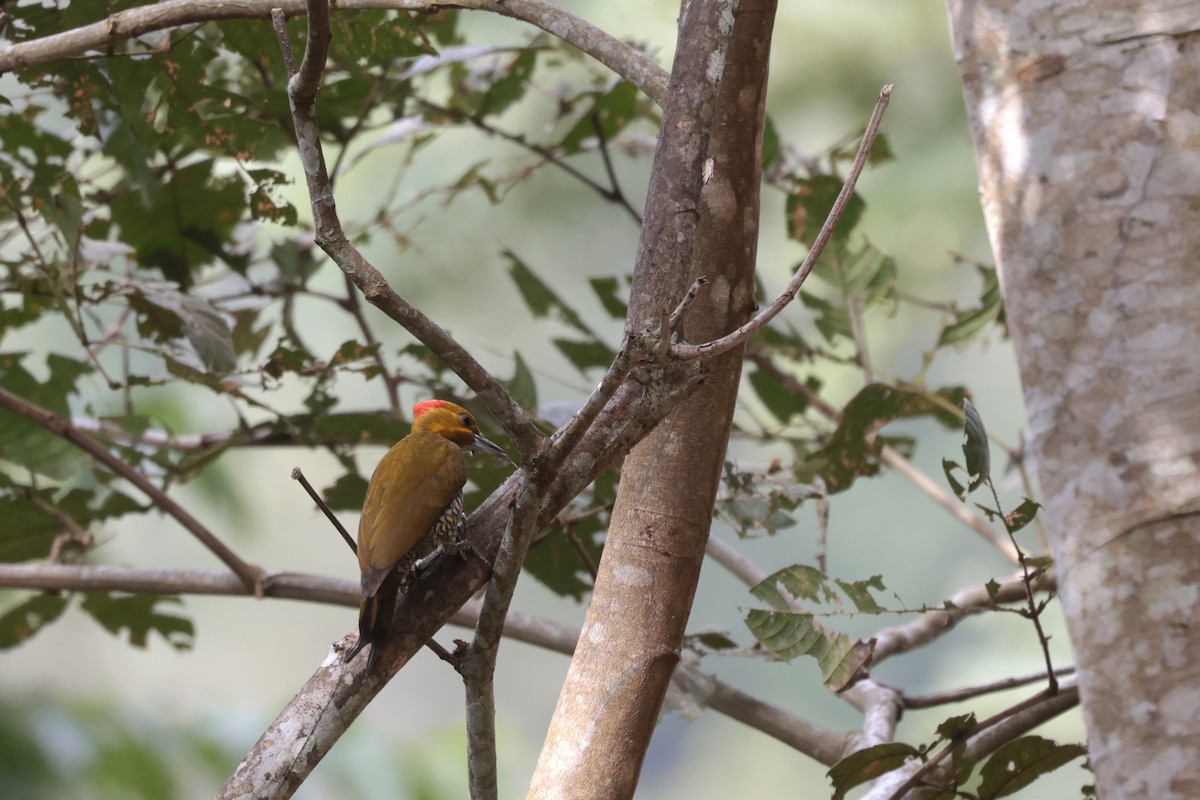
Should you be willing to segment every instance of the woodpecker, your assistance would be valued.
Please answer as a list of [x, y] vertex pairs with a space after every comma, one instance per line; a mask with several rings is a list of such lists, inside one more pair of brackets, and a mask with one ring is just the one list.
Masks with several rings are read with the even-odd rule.
[[379, 462], [369, 482], [358, 531], [358, 556], [361, 573], [361, 594], [358, 642], [345, 654], [345, 662], [354, 658], [368, 643], [373, 644], [367, 667], [372, 667], [390, 625], [398, 591], [407, 590], [417, 564], [440, 546], [455, 546], [464, 520], [462, 490], [467, 478], [464, 452], [484, 452], [513, 462], [501, 448], [481, 435], [473, 414], [458, 405], [442, 400], [429, 400], [414, 404], [412, 432], [393, 446]]

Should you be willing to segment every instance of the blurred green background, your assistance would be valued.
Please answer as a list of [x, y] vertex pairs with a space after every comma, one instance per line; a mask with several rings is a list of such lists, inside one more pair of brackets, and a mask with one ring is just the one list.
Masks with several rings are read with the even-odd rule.
[[[11, 779], [4, 797], [37, 797], [37, 782], [19, 784], [20, 776], [55, 776], [64, 797], [127, 797], [140, 784], [142, 798], [201, 797], [212, 794], [262, 730], [354, 623], [354, 611], [293, 602], [187, 597], [183, 608], [196, 625], [195, 649], [180, 653], [156, 637], [144, 651], [115, 639], [82, 614], [72, 613], [23, 646], [0, 655], [0, 774]], [[780, 4], [767, 109], [782, 137], [803, 154], [820, 154], [861, 128], [883, 83], [896, 84], [883, 129], [896, 158], [866, 172], [858, 187], [868, 206], [861, 231], [898, 261], [901, 289], [914, 296], [970, 304], [979, 294], [978, 274], [951, 254], [991, 263], [977, 198], [974, 164], [943, 4], [934, 0], [842, 2], [797, 1]], [[626, 214], [559, 172], [545, 169], [494, 207], [478, 194], [465, 194], [449, 206], [419, 201], [397, 227], [409, 229], [415, 246], [399, 256], [379, 237], [366, 252], [403, 294], [444, 325], [495, 374], [511, 375], [517, 349], [536, 372], [540, 402], [578, 403], [590, 389], [550, 346], [544, 325], [534, 325], [507, 275], [500, 249], [513, 248], [616, 346], [621, 332], [586, 289], [586, 277], [629, 274], [639, 233]], [[466, 797], [461, 680], [426, 650], [398, 675], [297, 793], [298, 799]], [[885, 474], [833, 499], [829, 536], [829, 573], [851, 580], [880, 574], [899, 605], [936, 604], [959, 588], [1012, 574], [1010, 565], [899, 477]], [[272, 568], [356, 577], [356, 563], [288, 474], [297, 465], [320, 487], [337, 475], [329, 455], [267, 448], [222, 458], [218, 473], [177, 492], [177, 498], [249, 560]], [[646, 760], [639, 798], [822, 797], [829, 793], [825, 770], [766, 736], [708, 711], [693, 722], [665, 716]], [[873, 675], [916, 694], [1035, 672], [1042, 663], [1033, 630], [1014, 616], [989, 615], [969, 621], [937, 645], [882, 664]], [[508, 642], [501, 651], [497, 679], [502, 797], [523, 796], [568, 663], [563, 656]], [[1024, 425], [1021, 397], [1011, 346], [994, 333], [983, 343], [939, 354], [927, 375], [930, 386], [966, 384], [990, 429], [1014, 445]], [[816, 665], [805, 658], [788, 665], [710, 655], [703, 666], [734, 685], [837, 731], [855, 728], [860, 718], [846, 703], [822, 689]], [[129, 518], [109, 527], [94, 561], [143, 567], [217, 568], [212, 556], [165, 518]], [[938, 319], [903, 306], [895, 315], [875, 313], [868, 319], [873, 362], [882, 375], [912, 376], [937, 337]], [[647, 43], [669, 66], [677, 6], [671, 2], [569, 2], [567, 8], [620, 36]], [[413, 195], [467, 160], [516, 158], [512, 147], [466, 130], [440, 139], [408, 166], [400, 193]], [[751, 640], [741, 620], [750, 595], [720, 567], [707, 564], [689, 628], [722, 627], [743, 644]], [[370, 216], [400, 167], [395, 150], [379, 149], [368, 156], [338, 184], [338, 203], [344, 219]], [[767, 189], [764, 196], [759, 273], [769, 295], [781, 288], [804, 252], [785, 236], [783, 194]], [[811, 509], [802, 508], [799, 524], [775, 536], [737, 542], [738, 548], [768, 571], [813, 558], [816, 529]], [[940, 482], [941, 458], [959, 458], [960, 438], [929, 421], [892, 426], [919, 438], [915, 463]], [[584, 608], [524, 580], [514, 608], [578, 624]], [[462, 23], [472, 43], [522, 44], [531, 34], [520, 24], [483, 14], [466, 14]], [[230, 423], [225, 407], [197, 404], [181, 389], [170, 413], [179, 432], [212, 430]], [[1026, 799], [1074, 796], [1089, 776], [1073, 765], [1017, 795]], [[908, 714], [899, 733], [910, 741], [931, 740], [936, 723], [967, 706]], [[649, 160], [620, 156], [617, 165], [623, 188], [640, 209]], [[828, 399], [843, 403], [859, 388], [862, 376], [848, 368], [825, 375]], [[61, 333], [39, 326], [15, 333], [5, 347], [40, 352]], [[764, 466], [773, 454], [758, 443], [734, 441], [728, 458], [749, 466]], [[306, 331], [314, 346], [334, 347], [356, 333], [339, 318], [326, 329]], [[1076, 712], [1039, 731], [1059, 741], [1080, 741], [1084, 735]], [[346, 380], [336, 387], [374, 408], [383, 402], [378, 386]], [[1070, 663], [1067, 638], [1053, 609], [1049, 623], [1057, 663]], [[1025, 696], [1018, 691], [970, 704], [981, 717]], [[859, 635], [903, 619], [880, 618], [837, 624]], [[534, 103], [512, 112], [510, 130], [537, 118]], [[337, 291], [343, 278], [328, 265], [315, 283]], [[410, 341], [371, 311], [388, 343]], [[1009, 508], [1020, 501], [1020, 488], [1012, 485], [1001, 496]], [[803, 329], [806, 312], [796, 305], [784, 314]], [[381, 451], [365, 450], [359, 464], [368, 472]], [[438, 637], [445, 646], [466, 632], [449, 628]], [[718, 522], [712, 534], [733, 542], [736, 535]], [[738, 412], [749, 423], [758, 410], [750, 403]]]

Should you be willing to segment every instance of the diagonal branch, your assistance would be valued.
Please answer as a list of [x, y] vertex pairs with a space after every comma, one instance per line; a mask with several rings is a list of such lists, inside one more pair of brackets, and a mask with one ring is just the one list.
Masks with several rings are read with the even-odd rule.
[[206, 527], [142, 474], [125, 463], [62, 418], [45, 409], [39, 407], [0, 387], [0, 407], [31, 421], [55, 435], [69, 442], [120, 477], [132, 484], [144, 494], [160, 509], [175, 519], [235, 573], [247, 590], [257, 595], [261, 592], [264, 573], [261, 568], [245, 562]]

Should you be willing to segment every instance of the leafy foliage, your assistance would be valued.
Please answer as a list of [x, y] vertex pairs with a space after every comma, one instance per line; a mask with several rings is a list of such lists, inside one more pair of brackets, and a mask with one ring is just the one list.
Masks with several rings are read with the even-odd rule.
[[[315, 246], [288, 160], [294, 147], [284, 70], [272, 27], [263, 20], [241, 20], [131, 38], [108, 51], [16, 73], [0, 129], [0, 387], [72, 423], [165, 489], [222, 475], [222, 457], [253, 446], [325, 451], [339, 468], [323, 491], [332, 509], [354, 512], [361, 504], [374, 458], [364, 447], [387, 447], [409, 431], [401, 397], [439, 395], [471, 407], [490, 438], [504, 442], [484, 410], [426, 347], [389, 336]], [[436, 157], [438, 138], [454, 135], [504, 143], [504, 157], [458, 157], [426, 195], [447, 207], [468, 192], [499, 204], [513, 188], [545, 169], [589, 176], [658, 125], [659, 111], [631, 85], [594, 67], [578, 52], [540, 35], [517, 47], [466, 43], [455, 12], [339, 11], [333, 15], [332, 51], [316, 109], [338, 184], [385, 152], [414, 173]], [[884, 446], [911, 455], [918, 443], [883, 431], [892, 421], [929, 417], [956, 428], [965, 388], [924, 386], [925, 368], [941, 348], [963, 347], [1005, 320], [995, 270], [976, 263], [981, 297], [971, 308], [942, 305], [923, 369], [907, 380], [863, 376], [849, 402], [836, 409], [821, 395], [832, 372], [869, 365], [866, 320], [905, 304], [904, 266], [861, 233], [867, 200], [855, 193], [822, 260], [801, 292], [797, 322], [779, 318], [750, 344], [737, 433], [775, 447], [766, 464], [726, 463], [715, 518], [742, 536], [791, 534], [811, 508], [822, 530], [836, 496], [879, 471]], [[0, 413], [0, 562], [87, 561], [94, 533], [118, 534], [121, 518], [153, 511], [116, 476], [61, 438], [15, 414]], [[745, 614], [752, 636], [778, 658], [816, 658], [825, 687], [842, 692], [867, 674], [874, 645], [834, 630], [822, 618], [830, 613], [880, 614], [883, 576], [846, 582], [799, 564], [779, 570], [752, 591], [764, 606]], [[625, 318], [630, 282], [627, 263], [602, 276], [554, 275], [502, 232], [494, 268], [505, 268], [533, 323], [576, 373], [556, 380], [587, 387], [613, 361], [617, 336], [589, 320]], [[173, 596], [97, 593], [21, 596], [0, 613], [0, 648], [19, 646], [74, 607], [135, 647], [146, 647], [153, 634], [186, 651], [198, 635]], [[605, 472], [542, 532], [524, 565], [529, 574], [556, 594], [582, 602], [591, 589], [621, 475]], [[835, 200], [851, 150], [844, 143], [801, 161], [772, 122], [762, 152], [770, 183], [784, 193], [785, 230], [797, 248], [808, 249]], [[169, 771], [131, 735], [117, 735], [83, 778], [125, 796], [180, 796]], [[394, 192], [343, 218], [356, 245], [402, 253], [426, 253], [409, 200]], [[1080, 753], [1030, 736], [985, 763], [979, 797], [1002, 797]], [[139, 1], [10, 4], [5, 35], [16, 43], [93, 22]], [[830, 770], [836, 796], [929, 750], [897, 742], [858, 752]], [[535, 359], [512, 349], [506, 388], [531, 413], [552, 393]], [[968, 402], [965, 458], [972, 491], [990, 470], [986, 432]], [[508, 475], [507, 466], [482, 458], [471, 463], [466, 508], [472, 509]], [[736, 636], [705, 631], [687, 640], [696, 653], [737, 653]], [[1033, 518], [1037, 505], [1029, 499], [1003, 519], [1013, 533]], [[347, 385], [366, 387], [366, 405], [352, 405]], [[871, 163], [884, 164], [893, 154], [881, 138]], [[613, 184], [595, 183], [604, 202], [621, 195]]]

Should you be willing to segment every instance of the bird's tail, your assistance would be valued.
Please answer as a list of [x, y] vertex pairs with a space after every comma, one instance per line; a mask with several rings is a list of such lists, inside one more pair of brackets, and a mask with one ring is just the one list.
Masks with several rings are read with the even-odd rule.
[[[351, 662], [360, 651], [373, 641], [373, 630], [376, 626], [379, 602], [376, 596], [370, 596], [360, 601], [359, 628], [359, 634], [357, 642], [344, 656], [344, 662]], [[375, 652], [373, 648], [372, 659]]]

